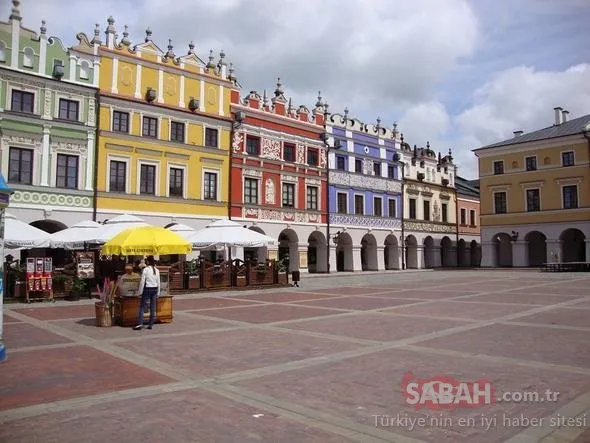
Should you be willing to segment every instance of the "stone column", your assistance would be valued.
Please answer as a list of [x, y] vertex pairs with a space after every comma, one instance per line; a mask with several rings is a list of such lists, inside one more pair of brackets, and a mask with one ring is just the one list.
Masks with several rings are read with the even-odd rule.
[[482, 252], [481, 267], [496, 267], [495, 254], [495, 250], [496, 244], [493, 242], [482, 242], [481, 249], [482, 247]]
[[527, 242], [523, 240], [519, 240], [515, 242], [513, 240], [511, 243], [512, 247], [513, 261], [513, 267], [525, 267], [528, 265], [527, 260]]
[[384, 246], [377, 246], [377, 270], [381, 271], [386, 269], [385, 264], [384, 250]]
[[422, 245], [417, 245], [416, 249], [417, 261], [417, 269], [423, 269], [425, 268], [424, 257], [424, 246]]
[[298, 270], [307, 272], [308, 270], [308, 258], [307, 254], [308, 250], [308, 247], [307, 243], [298, 243], [297, 249], [298, 255]]
[[40, 165], [41, 169], [40, 186], [49, 186], [49, 170], [51, 165], [50, 152], [50, 126], [43, 126], [42, 145], [42, 152]]
[[328, 243], [329, 251], [329, 273], [333, 273], [337, 272], [337, 260], [336, 249], [336, 245]]
[[585, 260], [586, 262], [590, 262], [590, 239], [587, 238], [585, 241]]
[[89, 191], [93, 190], [95, 185], [94, 182], [94, 166], [95, 144], [95, 134], [92, 130], [88, 132], [87, 147], [86, 167], [85, 176], [85, 184], [84, 188]]
[[432, 259], [433, 257], [432, 266], [434, 268], [438, 268], [442, 266], [441, 255], [441, 247], [438, 245], [434, 245], [432, 248], [433, 252], [432, 253]]
[[[362, 271], [361, 252], [361, 245], [353, 245], [352, 247], [352, 251], [353, 265], [352, 270], [356, 272], [357, 271]], [[345, 264], [345, 270], [346, 268], [346, 262]]]
[[561, 251], [561, 241], [558, 239], [546, 239], [546, 263], [556, 263], [560, 261]]

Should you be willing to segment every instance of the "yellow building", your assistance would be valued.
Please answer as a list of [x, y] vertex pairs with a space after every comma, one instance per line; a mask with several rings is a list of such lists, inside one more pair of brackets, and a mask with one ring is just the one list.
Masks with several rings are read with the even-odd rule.
[[552, 126], [526, 134], [516, 130], [513, 138], [474, 150], [479, 162], [481, 210], [482, 266], [538, 266], [547, 262], [571, 262], [590, 261], [590, 115], [567, 121], [568, 112], [555, 107], [555, 122]]
[[106, 33], [106, 42], [100, 42], [101, 30], [97, 24], [92, 41], [82, 33], [78, 35], [81, 44], [75, 49], [99, 55], [99, 102], [96, 183], [95, 219], [104, 220], [122, 213], [132, 213], [155, 225], [166, 225], [177, 221], [199, 229], [214, 217], [228, 217], [229, 152], [232, 123], [230, 108], [230, 92], [237, 89], [237, 83], [222, 51], [216, 63], [212, 51], [206, 64], [194, 53], [194, 44], [189, 44], [187, 55], [177, 56], [170, 41], [165, 54], [152, 40], [149, 28], [144, 43], [132, 46], [125, 26], [121, 40], [117, 42], [114, 21], [110, 16]]

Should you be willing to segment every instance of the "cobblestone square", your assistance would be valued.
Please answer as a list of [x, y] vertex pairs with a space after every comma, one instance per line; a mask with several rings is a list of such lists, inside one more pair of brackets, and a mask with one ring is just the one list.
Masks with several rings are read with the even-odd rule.
[[[5, 339], [9, 359], [0, 365], [0, 439], [3, 443], [104, 441], [233, 442], [508, 442], [589, 442], [590, 408], [590, 296], [585, 293], [590, 277], [583, 274], [547, 274], [534, 271], [455, 270], [319, 276], [302, 275], [301, 288], [186, 294], [175, 296], [173, 323], [155, 325], [153, 330], [134, 331], [122, 327], [102, 328], [95, 327], [94, 300], [5, 306]], [[431, 402], [412, 404], [408, 379], [420, 384], [451, 379], [456, 384], [480, 382], [495, 389], [489, 403], [463, 405], [454, 409], [436, 409]], [[534, 401], [503, 400], [499, 395], [549, 392], [559, 393], [554, 400], [541, 397]]]

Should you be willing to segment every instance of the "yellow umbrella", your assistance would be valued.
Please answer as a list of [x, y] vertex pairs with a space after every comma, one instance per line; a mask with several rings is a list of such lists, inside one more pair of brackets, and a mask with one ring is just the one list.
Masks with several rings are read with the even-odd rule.
[[107, 255], [155, 255], [178, 254], [187, 254], [191, 252], [192, 248], [191, 244], [178, 234], [165, 228], [152, 226], [141, 226], [143, 227], [131, 228], [123, 231], [104, 244], [101, 253]]

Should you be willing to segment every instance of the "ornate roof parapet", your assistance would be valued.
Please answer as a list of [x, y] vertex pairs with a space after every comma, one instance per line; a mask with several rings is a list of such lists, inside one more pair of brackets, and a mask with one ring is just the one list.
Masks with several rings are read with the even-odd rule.
[[173, 51], [172, 39], [169, 39], [168, 42], [167, 51], [165, 55], [165, 58], [170, 60], [174, 60], [176, 56], [175, 55]]
[[100, 38], [100, 24], [96, 23], [95, 26], [94, 32], [94, 36], [92, 40], [89, 42], [93, 45], [101, 45], [102, 43], [101, 39]]
[[249, 107], [256, 109], [261, 109], [262, 107], [262, 98], [258, 92], [252, 89], [243, 101], [243, 104]]
[[144, 40], [145, 43], [152, 41], [152, 32], [150, 28], [149, 27], [145, 29], [146, 36]]
[[129, 39], [128, 25], [124, 25], [124, 30], [122, 34], [123, 36], [122, 40], [120, 42], [120, 46], [123, 47], [128, 47], [132, 44], [131, 43]]
[[355, 132], [364, 133], [382, 139], [390, 139], [397, 140], [399, 135], [397, 127], [397, 123], [394, 123], [391, 128], [385, 127], [382, 122], [379, 116], [374, 124], [368, 123], [363, 123], [360, 119], [350, 117], [348, 108], [345, 108], [343, 114], [337, 113], [331, 114], [328, 116], [327, 123], [332, 126]]

